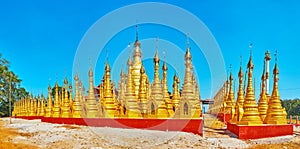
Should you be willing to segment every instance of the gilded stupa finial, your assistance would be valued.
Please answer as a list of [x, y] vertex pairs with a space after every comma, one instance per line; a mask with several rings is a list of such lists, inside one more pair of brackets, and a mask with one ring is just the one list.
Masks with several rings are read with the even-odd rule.
[[189, 35], [189, 33], [186, 33], [186, 47], [187, 49], [190, 48]]
[[[274, 55], [275, 55], [275, 66], [273, 72], [274, 75], [278, 75], [279, 74], [278, 63], [277, 65], [278, 61], [278, 52], [277, 49]], [[279, 79], [275, 80], [273, 81], [279, 81], [277, 80]]]
[[168, 69], [166, 62], [166, 55], [165, 57], [166, 53], [165, 55], [165, 49], [163, 53], [164, 55], [164, 59], [163, 68], [162, 66], [163, 71], [167, 71]]
[[271, 60], [271, 58], [269, 50], [268, 49], [265, 53], [265, 60]]
[[130, 66], [132, 65], [132, 60], [130, 55], [127, 61], [127, 65]]
[[[241, 81], [243, 77], [242, 64], [242, 56], [240, 56], [240, 69], [238, 75], [240, 79]], [[242, 85], [242, 82], [241, 83]]]
[[158, 51], [157, 49], [154, 57], [154, 61], [155, 63], [159, 63], [160, 60], [158, 55]]
[[251, 42], [249, 48], [250, 46], [250, 58], [248, 63], [247, 68], [252, 69], [253, 69], [254, 65], [253, 66], [252, 55], [252, 44]]
[[48, 92], [50, 92], [51, 91], [51, 87], [49, 83], [48, 88]]
[[186, 50], [185, 59], [186, 61], [190, 61], [192, 57], [190, 51], [189, 39], [188, 35], [189, 35], [187, 32], [186, 37], [187, 38], [186, 45]]
[[136, 48], [138, 46], [139, 48], [140, 44], [138, 37], [138, 25], [136, 23], [136, 39], [134, 45]]
[[138, 41], [138, 24], [136, 24], [136, 41]]
[[232, 64], [230, 64], [230, 73], [229, 80], [232, 81], [233, 80], [232, 69]]

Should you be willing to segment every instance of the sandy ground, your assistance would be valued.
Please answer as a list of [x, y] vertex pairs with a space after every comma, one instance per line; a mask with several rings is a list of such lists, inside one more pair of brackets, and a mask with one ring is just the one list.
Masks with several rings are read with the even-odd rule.
[[70, 125], [67, 125], [44, 123], [39, 120], [33, 120], [11, 119], [12, 123], [10, 124], [9, 118], [0, 118], [0, 148], [58, 148], [224, 148], [228, 149], [235, 148], [248, 148], [257, 149], [278, 148], [282, 149], [295, 148], [300, 148], [300, 128], [296, 128], [294, 135], [290, 136], [251, 140], [240, 140], [226, 130], [226, 126], [210, 115], [205, 115], [205, 120], [204, 137], [201, 136], [183, 132], [170, 132], [147, 130], [110, 128], [104, 127], [105, 128]]

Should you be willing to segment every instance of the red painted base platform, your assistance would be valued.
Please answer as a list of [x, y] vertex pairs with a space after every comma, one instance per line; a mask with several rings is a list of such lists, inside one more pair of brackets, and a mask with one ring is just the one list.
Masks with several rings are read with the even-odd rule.
[[223, 122], [229, 123], [228, 122], [230, 121], [231, 117], [231, 115], [229, 114], [222, 113], [218, 113], [217, 118], [218, 116], [218, 120], [219, 119]]
[[[173, 131], [178, 131], [189, 132], [203, 136], [203, 119], [148, 119], [144, 119], [122, 118], [54, 118], [40, 117], [41, 121], [44, 122], [62, 124], [70, 124], [81, 125], [99, 127], [103, 127], [124, 128], [128, 128], [143, 129], [152, 130]], [[26, 119], [30, 120], [32, 119], [36, 119], [36, 117], [15, 117], [18, 118]]]
[[17, 116], [15, 117], [11, 117], [14, 118], [18, 118], [30, 120], [38, 119], [42, 119], [44, 117], [42, 116]]
[[283, 125], [279, 125], [265, 124], [261, 126], [253, 126], [239, 125], [228, 123], [227, 125], [227, 129], [231, 132], [238, 136], [239, 139], [253, 139], [264, 138], [280, 136], [288, 135], [292, 135], [293, 133], [293, 125], [287, 124]]

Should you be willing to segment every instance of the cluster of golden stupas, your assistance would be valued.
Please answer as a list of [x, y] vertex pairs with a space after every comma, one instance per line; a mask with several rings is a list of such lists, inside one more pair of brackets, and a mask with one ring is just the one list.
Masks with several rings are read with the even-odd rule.
[[[273, 124], [287, 124], [286, 116], [287, 114], [285, 108], [282, 108], [278, 88], [278, 77], [279, 71], [277, 63], [277, 53], [276, 51], [275, 65], [273, 71], [273, 78], [274, 76], [272, 96], [268, 95], [268, 88], [265, 84], [269, 84], [269, 71], [268, 73], [269, 65], [269, 60], [271, 59], [269, 51], [265, 52], [264, 67], [261, 79], [261, 90], [258, 105], [255, 98], [252, 80], [252, 75], [254, 67], [252, 60], [252, 45], [250, 45], [250, 50], [251, 52], [249, 61], [247, 65], [246, 77], [248, 78], [247, 89], [246, 86], [246, 78], [243, 84], [243, 78], [242, 63], [238, 74], [239, 80], [239, 84], [237, 96], [236, 100], [235, 100], [233, 88], [233, 77], [232, 72], [230, 72], [229, 81], [227, 80], [224, 84], [222, 88], [217, 93], [214, 99], [215, 101], [214, 105], [210, 105], [210, 112], [214, 113], [217, 112], [231, 115], [230, 122], [240, 125], [250, 125]], [[229, 83], [229, 88], [227, 87]]]
[[127, 74], [125, 74], [122, 68], [117, 91], [114, 87], [111, 77], [109, 64], [106, 61], [104, 75], [99, 86], [99, 95], [96, 95], [94, 90], [93, 71], [91, 67], [89, 71], [89, 86], [88, 95], [85, 96], [84, 88], [79, 80], [78, 74], [75, 75], [75, 97], [72, 96], [72, 84], [68, 85], [67, 79], [64, 80], [64, 85], [60, 93], [57, 81], [55, 87], [55, 93], [54, 100], [52, 99], [51, 86], [48, 87], [48, 101], [46, 102], [43, 97], [36, 99], [29, 97], [27, 99], [23, 99], [15, 103], [14, 107], [13, 115], [22, 116], [35, 116], [72, 118], [96, 118], [100, 117], [107, 118], [188, 118], [201, 118], [200, 92], [198, 83], [195, 78], [192, 69], [192, 56], [190, 52], [190, 48], [187, 46], [184, 58], [186, 67], [183, 85], [181, 94], [179, 91], [180, 82], [178, 77], [174, 74], [173, 90], [172, 95], [169, 94], [167, 82], [167, 65], [165, 59], [162, 66], [163, 79], [161, 80], [159, 76], [159, 66], [160, 60], [157, 49], [153, 59], [154, 61], [154, 79], [151, 85], [141, 59], [142, 53], [140, 43], [137, 36], [134, 44], [133, 59], [129, 56], [127, 63]]

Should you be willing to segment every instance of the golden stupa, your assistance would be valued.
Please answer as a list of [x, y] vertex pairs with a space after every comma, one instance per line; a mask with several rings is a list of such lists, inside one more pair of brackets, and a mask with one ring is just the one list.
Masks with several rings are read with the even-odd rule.
[[277, 52], [276, 50], [275, 65], [275, 66], [273, 70], [274, 80], [273, 85], [273, 89], [272, 94], [269, 101], [269, 106], [267, 111], [266, 116], [264, 120], [264, 123], [269, 124], [285, 124], [287, 123], [286, 116], [286, 110], [283, 108], [282, 107], [280, 99], [280, 97], [278, 89], [278, 82], [279, 78], [278, 77], [279, 71], [277, 61]]
[[248, 81], [246, 95], [244, 102], [243, 109], [244, 109], [244, 113], [241, 120], [240, 120], [238, 124], [241, 125], [261, 125], [262, 123], [262, 119], [261, 121], [260, 115], [258, 111], [258, 107], [255, 99], [254, 92], [252, 84], [252, 76], [254, 65], [252, 61], [252, 45], [250, 45], [250, 58], [247, 66], [248, 70]]
[[[163, 64], [160, 64], [160, 59], [158, 53], [158, 46], [156, 43], [156, 50], [153, 54], [154, 70], [154, 79], [151, 84], [144, 66], [143, 67], [141, 45], [138, 39], [138, 33], [136, 33], [136, 39], [134, 44], [133, 57], [129, 56], [127, 63], [127, 73], [122, 69], [117, 88], [115, 84], [111, 79], [111, 69], [107, 58], [105, 64], [104, 73], [101, 82], [98, 86], [94, 87], [93, 70], [91, 67], [88, 73], [89, 79], [89, 84], [88, 95], [85, 94], [85, 90], [77, 73], [74, 78], [75, 82], [75, 93], [72, 97], [72, 84], [69, 85], [66, 78], [60, 92], [57, 80], [55, 86], [55, 94], [53, 104], [50, 84], [48, 88], [48, 100], [46, 105], [43, 98], [37, 101], [33, 96], [23, 99], [19, 102], [15, 103], [15, 108], [12, 114], [19, 115], [34, 116], [38, 115], [46, 117], [60, 118], [139, 118], [137, 119], [146, 118], [163, 119], [174, 118], [192, 118], [199, 119], [201, 116], [200, 91], [198, 82], [193, 72], [192, 57], [189, 46], [187, 46], [184, 58], [186, 69], [182, 88], [182, 92], [179, 91], [180, 87], [180, 81], [178, 76], [174, 75], [173, 79], [173, 91], [170, 95], [168, 87], [167, 80], [168, 69], [165, 55]], [[161, 70], [162, 79], [159, 74]], [[156, 42], [158, 43], [158, 38]]]
[[[238, 74], [239, 80], [239, 87], [238, 91], [237, 98], [235, 105], [235, 111], [233, 119], [231, 119], [230, 123], [235, 123], [239, 122], [242, 118], [243, 114], [244, 110], [243, 112], [244, 98], [243, 81], [242, 63], [242, 62], [240, 62], [240, 69]], [[242, 61], [242, 59], [240, 60]]]
[[[263, 122], [265, 118], [267, 113], [268, 105], [268, 101], [266, 93], [265, 89], [266, 90], [265, 84], [266, 80], [266, 74], [265, 69], [264, 70], [261, 78], [261, 90], [260, 97], [258, 105], [258, 110], [260, 114], [261, 119]], [[264, 69], [265, 68], [265, 60], [264, 62]]]

